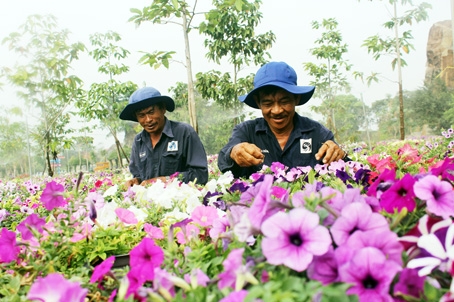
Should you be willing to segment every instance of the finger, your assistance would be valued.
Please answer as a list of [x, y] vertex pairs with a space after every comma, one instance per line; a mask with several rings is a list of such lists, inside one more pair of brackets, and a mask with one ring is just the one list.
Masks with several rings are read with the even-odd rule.
[[333, 161], [337, 161], [339, 156], [340, 150], [339, 148], [332, 148], [328, 149], [325, 156], [323, 160], [323, 163], [328, 164], [332, 163]]
[[247, 143], [241, 143], [232, 148], [231, 157], [239, 166], [243, 167], [247, 167], [259, 164], [263, 162], [264, 157], [260, 149], [256, 145]]
[[318, 151], [315, 156], [317, 160], [318, 160], [322, 159], [329, 148], [329, 146], [326, 142], [323, 144], [322, 145]]

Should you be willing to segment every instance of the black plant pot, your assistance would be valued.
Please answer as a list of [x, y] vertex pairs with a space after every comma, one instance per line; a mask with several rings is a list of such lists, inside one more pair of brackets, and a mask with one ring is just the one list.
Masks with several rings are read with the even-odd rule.
[[113, 264], [112, 268], [121, 268], [127, 266], [129, 266], [130, 257], [129, 254], [125, 254], [123, 255], [117, 255], [115, 256], [115, 260]]

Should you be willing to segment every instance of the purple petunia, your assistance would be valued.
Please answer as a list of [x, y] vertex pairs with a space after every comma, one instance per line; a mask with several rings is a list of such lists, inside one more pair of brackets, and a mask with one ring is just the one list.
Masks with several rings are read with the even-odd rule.
[[422, 200], [426, 201], [428, 211], [445, 219], [449, 218], [450, 216], [454, 216], [454, 193], [452, 185], [448, 182], [440, 179], [436, 176], [432, 175], [427, 175], [416, 182], [414, 186], [414, 190], [416, 197]]
[[64, 188], [65, 187], [61, 184], [56, 183], [55, 181], [50, 181], [52, 182], [47, 183], [46, 187], [43, 191], [41, 195], [40, 199], [46, 209], [50, 211], [55, 208], [57, 207], [61, 207], [67, 204], [63, 196]]
[[95, 268], [90, 279], [90, 283], [93, 283], [102, 281], [103, 277], [110, 271], [113, 265], [115, 260], [115, 256], [110, 256], [98, 265]]
[[378, 249], [371, 247], [368, 247], [357, 250], [351, 260], [339, 268], [340, 281], [352, 284], [352, 286], [347, 290], [347, 294], [357, 295], [360, 301], [393, 301], [391, 296], [389, 294], [390, 285], [394, 277], [402, 268], [396, 262], [387, 260], [385, 255]]
[[383, 209], [389, 213], [393, 213], [396, 209], [399, 213], [405, 207], [410, 213], [415, 209], [416, 205], [415, 200], [414, 201], [415, 195], [413, 190], [413, 186], [415, 182], [415, 178], [410, 174], [406, 174], [381, 195], [380, 200], [380, 204]]
[[16, 236], [15, 232], [10, 231], [6, 228], [2, 228], [0, 234], [0, 263], [8, 263], [17, 259], [18, 256], [20, 251], [19, 248], [16, 243]]
[[283, 264], [297, 271], [304, 271], [312, 261], [314, 256], [320, 256], [326, 253], [331, 245], [332, 241], [328, 231], [324, 226], [319, 225], [319, 217], [318, 215], [303, 208], [296, 208], [287, 213], [279, 212], [264, 221], [261, 229], [264, 236], [262, 243], [262, 250], [264, 255], [269, 263], [275, 265]]
[[36, 214], [33, 213], [26, 218], [17, 226], [17, 230], [22, 234], [22, 239], [24, 240], [28, 240], [32, 238], [33, 234], [30, 228], [34, 229], [40, 233], [42, 234], [43, 233], [43, 229], [42, 227], [46, 224], [45, 220], [41, 218]]

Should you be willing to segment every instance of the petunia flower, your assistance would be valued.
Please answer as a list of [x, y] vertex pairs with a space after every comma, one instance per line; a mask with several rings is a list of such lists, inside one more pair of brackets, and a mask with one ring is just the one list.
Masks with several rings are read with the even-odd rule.
[[154, 268], [159, 267], [162, 263], [164, 259], [164, 253], [161, 247], [157, 246], [151, 238], [144, 237], [141, 242], [130, 251], [130, 261], [131, 273], [136, 276], [137, 279], [142, 280], [152, 280], [154, 276]]
[[94, 270], [90, 279], [90, 283], [93, 283], [102, 281], [103, 277], [110, 271], [113, 265], [115, 260], [115, 256], [111, 256], [107, 258], [94, 268]]
[[209, 278], [201, 269], [197, 268], [192, 270], [190, 274], [185, 274], [184, 276], [184, 280], [188, 283], [192, 285], [190, 286], [194, 289], [198, 287], [199, 286], [206, 287], [208, 282], [211, 280]]
[[244, 290], [239, 290], [241, 291], [234, 291], [230, 293], [225, 297], [220, 300], [219, 302], [240, 302], [244, 301], [244, 300], [248, 294], [248, 291]]
[[138, 223], [138, 221], [134, 213], [131, 211], [127, 209], [121, 208], [116, 208], [114, 212], [123, 223], [130, 225], [132, 224], [133, 225]]
[[2, 228], [0, 234], [0, 263], [8, 263], [12, 261], [16, 260], [19, 254], [20, 250], [16, 243], [16, 233], [8, 230], [7, 228]]
[[249, 220], [254, 229], [260, 230], [261, 224], [269, 217], [280, 210], [272, 206], [272, 200], [271, 196], [273, 181], [273, 175], [267, 174], [262, 182], [256, 185], [256, 187], [260, 186], [260, 188], [256, 195], [248, 213]]
[[417, 244], [419, 248], [423, 249], [423, 252], [416, 258], [410, 260], [407, 265], [408, 268], [418, 269], [419, 276], [425, 276], [431, 273], [434, 269], [438, 268], [442, 271], [447, 271], [449, 266], [452, 265], [454, 258], [454, 224], [452, 224], [446, 229], [441, 229], [440, 231], [433, 233], [425, 234], [419, 237]]
[[418, 276], [417, 270], [405, 268], [400, 272], [398, 282], [394, 286], [394, 295], [397, 296], [404, 295], [411, 296], [417, 298], [421, 297], [424, 291], [425, 277]]
[[319, 216], [303, 208], [295, 208], [287, 213], [279, 212], [267, 219], [262, 225], [261, 230], [264, 236], [262, 243], [262, 250], [264, 255], [269, 263], [274, 265], [278, 265], [282, 264], [290, 268], [300, 272], [305, 270], [312, 261], [314, 255], [318, 256], [322, 255], [328, 251], [331, 244], [331, 238], [327, 229], [319, 224]]
[[388, 189], [389, 189], [390, 186], [396, 182], [395, 170], [391, 170], [387, 169], [383, 171], [382, 171], [370, 186], [367, 192], [368, 197], [369, 196], [374, 196], [378, 198], [380, 198], [381, 194]]
[[397, 152], [398, 155], [400, 160], [407, 162], [410, 164], [414, 164], [419, 162], [421, 160], [421, 156], [418, 156], [419, 152], [417, 149], [413, 148], [410, 144], [406, 143], [404, 146], [398, 149]]
[[203, 205], [196, 207], [191, 214], [191, 217], [193, 221], [203, 227], [209, 227], [213, 225], [213, 221], [218, 218], [218, 216], [217, 209], [211, 206], [206, 206]]
[[415, 182], [414, 177], [410, 174], [405, 174], [402, 178], [395, 183], [387, 190], [380, 196], [380, 204], [383, 209], [389, 213], [393, 213], [396, 209], [399, 213], [405, 207], [410, 213], [415, 209], [416, 205], [415, 200], [415, 195], [413, 190], [413, 186]]
[[393, 301], [390, 295], [389, 296], [390, 285], [395, 275], [403, 268], [395, 262], [387, 260], [385, 255], [378, 249], [371, 247], [368, 247], [357, 250], [351, 260], [339, 268], [340, 281], [352, 284], [352, 286], [347, 290], [347, 294], [353, 295], [357, 295], [360, 301]]
[[427, 175], [417, 181], [414, 185], [414, 192], [417, 197], [422, 200], [426, 201], [427, 209], [428, 211], [445, 219], [449, 218], [450, 216], [454, 216], [454, 191], [452, 186], [449, 182], [441, 180], [437, 177], [433, 175]]
[[22, 234], [22, 239], [24, 240], [28, 240], [32, 238], [33, 234], [30, 228], [34, 229], [40, 233], [42, 234], [43, 233], [43, 229], [42, 227], [46, 224], [45, 220], [41, 218], [36, 214], [31, 214], [26, 218], [17, 226], [17, 230]]
[[220, 290], [226, 287], [233, 287], [237, 291], [241, 290], [247, 282], [253, 284], [257, 284], [258, 282], [252, 274], [249, 269], [248, 265], [243, 265], [243, 256], [244, 248], [239, 248], [231, 251], [223, 263], [224, 268], [223, 272], [218, 275], [219, 279], [218, 286]]
[[79, 282], [73, 282], [66, 279], [59, 273], [52, 273], [44, 277], [38, 277], [36, 281], [32, 285], [27, 295], [27, 299], [32, 300], [36, 300], [50, 302], [72, 301], [77, 302], [84, 302], [87, 294], [88, 290], [81, 287]]
[[338, 270], [338, 265], [334, 253], [333, 247], [331, 245], [328, 252], [320, 256], [314, 256], [313, 261], [309, 265], [307, 269], [307, 274], [310, 279], [316, 280], [320, 282], [325, 285], [339, 281]]
[[342, 208], [341, 215], [333, 224], [330, 230], [334, 241], [337, 245], [341, 245], [347, 241], [351, 234], [352, 234], [356, 231], [382, 230], [386, 231], [390, 229], [386, 218], [382, 215], [377, 213], [373, 213], [369, 205], [359, 202], [354, 202]]
[[41, 195], [40, 200], [43, 204], [46, 209], [50, 211], [55, 208], [65, 206], [67, 203], [63, 197], [64, 187], [63, 185], [53, 181], [46, 183], [46, 186]]
[[145, 223], [144, 226], [144, 230], [150, 238], [155, 239], [163, 239], [164, 237], [164, 235], [162, 229], [158, 227], [156, 227], [148, 223]]

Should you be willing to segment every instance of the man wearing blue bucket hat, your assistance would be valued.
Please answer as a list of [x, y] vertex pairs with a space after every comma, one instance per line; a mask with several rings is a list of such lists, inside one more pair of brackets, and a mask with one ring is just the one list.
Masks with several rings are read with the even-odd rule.
[[165, 115], [166, 111], [172, 112], [175, 107], [173, 99], [167, 96], [162, 96], [159, 91], [152, 87], [144, 87], [135, 91], [131, 96], [127, 105], [120, 114], [120, 119], [139, 122], [143, 129], [134, 139], [130, 159], [129, 169], [134, 178], [126, 182], [127, 187], [137, 184], [143, 185], [159, 179], [166, 181], [172, 175], [178, 172], [184, 182], [195, 181], [199, 184], [205, 184], [208, 179], [208, 169], [206, 153], [199, 137], [193, 128], [188, 124], [169, 120]]
[[347, 155], [334, 140], [334, 134], [321, 124], [306, 117], [301, 116], [295, 111], [295, 107], [302, 105], [309, 101], [315, 90], [315, 86], [298, 86], [296, 73], [293, 68], [284, 62], [271, 62], [262, 66], [257, 72], [254, 78], [254, 89], [246, 95], [240, 96], [240, 101], [253, 108], [260, 109], [263, 117], [243, 122], [235, 127], [228, 142], [219, 153], [218, 160], [218, 167], [223, 172], [230, 170], [235, 177], [247, 177], [261, 169], [264, 164], [270, 167], [273, 162], [279, 162], [290, 168], [300, 166], [309, 166], [313, 167], [317, 164], [329, 164], [340, 159], [345, 159]]

